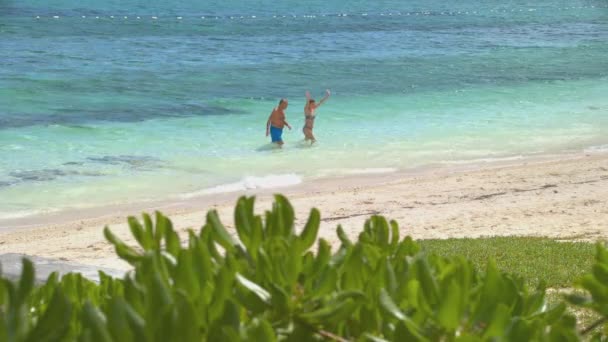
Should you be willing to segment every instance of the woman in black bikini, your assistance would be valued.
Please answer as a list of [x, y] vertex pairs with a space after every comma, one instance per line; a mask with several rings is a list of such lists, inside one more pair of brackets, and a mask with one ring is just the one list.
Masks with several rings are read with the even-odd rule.
[[305, 141], [311, 141], [312, 145], [316, 140], [313, 134], [314, 121], [316, 116], [315, 113], [316, 109], [324, 103], [328, 99], [331, 94], [329, 90], [326, 90], [326, 96], [318, 103], [314, 102], [316, 101], [310, 97], [309, 91], [306, 91], [306, 104], [304, 108], [305, 124], [303, 128], [303, 132], [305, 136]]

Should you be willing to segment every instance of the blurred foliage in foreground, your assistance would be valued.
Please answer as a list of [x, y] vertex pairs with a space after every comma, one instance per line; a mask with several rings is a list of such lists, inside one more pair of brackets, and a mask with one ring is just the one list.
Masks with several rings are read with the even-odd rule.
[[[288, 200], [278, 194], [271, 210], [260, 216], [254, 214], [254, 198], [239, 198], [234, 213], [237, 238], [227, 232], [215, 211], [209, 211], [205, 224], [199, 232], [189, 230], [187, 242], [182, 243], [168, 218], [157, 212], [154, 220], [146, 214], [141, 222], [129, 217], [130, 229], [139, 246], [128, 246], [106, 227], [103, 234], [114, 245], [117, 255], [134, 267], [122, 280], [101, 273], [99, 285], [75, 273], [60, 277], [53, 273], [42, 286], [34, 286], [34, 266], [24, 258], [21, 278], [16, 282], [0, 277], [0, 341], [305, 341], [324, 340], [347, 341], [475, 341], [496, 340], [519, 341], [576, 341], [587, 335], [596, 340], [606, 340], [608, 309], [608, 251], [598, 244], [594, 268], [576, 284], [586, 291], [550, 306], [546, 303], [544, 285], [531, 289], [521, 278], [499, 271], [491, 259], [481, 273], [463, 256], [445, 257], [426, 254], [410, 237], [400, 238], [397, 224], [380, 216], [371, 216], [356, 241], [350, 241], [340, 226], [336, 231], [342, 245], [332, 252], [328, 242], [317, 238], [320, 221], [320, 211], [312, 209], [307, 222], [298, 234], [294, 226], [294, 211]], [[568, 305], [595, 310], [602, 318], [589, 327], [579, 327], [574, 316], [566, 311]]]

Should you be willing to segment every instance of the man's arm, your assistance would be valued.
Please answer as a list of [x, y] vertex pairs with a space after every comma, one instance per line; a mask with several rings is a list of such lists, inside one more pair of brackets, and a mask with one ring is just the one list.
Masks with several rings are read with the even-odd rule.
[[269, 136], [269, 131], [271, 123], [271, 120], [274, 113], [274, 110], [273, 110], [270, 115], [267, 122], [266, 127], [266, 136]]
[[286, 126], [291, 130], [292, 128], [286, 120], [286, 117], [284, 112], [282, 110], [279, 115], [280, 120], [282, 120], [285, 126]]
[[283, 121], [286, 126], [291, 130], [292, 128], [286, 120], [285, 116], [283, 116]]
[[307, 104], [309, 99], [310, 100], [311, 99], [310, 92], [307, 90], [305, 93], [306, 98], [307, 100]]

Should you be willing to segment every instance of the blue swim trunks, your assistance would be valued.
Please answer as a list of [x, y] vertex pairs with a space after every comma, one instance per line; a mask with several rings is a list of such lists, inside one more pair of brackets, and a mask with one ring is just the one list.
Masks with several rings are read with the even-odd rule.
[[278, 128], [271, 125], [270, 128], [271, 141], [274, 142], [282, 142], [282, 134], [283, 130], [282, 128]]

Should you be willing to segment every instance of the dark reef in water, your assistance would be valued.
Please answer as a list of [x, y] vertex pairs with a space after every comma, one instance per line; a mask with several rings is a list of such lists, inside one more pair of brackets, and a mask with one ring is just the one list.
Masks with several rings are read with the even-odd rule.
[[137, 122], [159, 118], [171, 118], [204, 116], [238, 114], [245, 114], [240, 110], [236, 110], [214, 105], [194, 104], [179, 104], [156, 107], [154, 108], [126, 108], [108, 109], [76, 108], [72, 107], [66, 108], [57, 108], [55, 113], [36, 114], [20, 113], [0, 113], [0, 129], [16, 128], [20, 127], [54, 125], [60, 125], [72, 128], [89, 129], [93, 129], [83, 125], [99, 122]]
[[119, 165], [121, 164], [130, 166], [135, 168], [152, 166], [161, 162], [161, 160], [157, 158], [149, 156], [123, 155], [116, 156], [89, 157], [86, 159], [92, 162], [107, 164], [112, 165]]
[[102, 176], [103, 174], [98, 172], [84, 171], [67, 170], [55, 169], [42, 169], [40, 170], [34, 170], [18, 171], [10, 172], [9, 176], [16, 178], [23, 182], [28, 181], [51, 181], [61, 177], [74, 176]]
[[[69, 177], [82, 177], [80, 176], [91, 177], [104, 176], [104, 172], [73, 169], [65, 168], [67, 169], [47, 168], [49, 169], [29, 170], [19, 170], [8, 173], [8, 176], [12, 178], [7, 180], [0, 180], [0, 188], [10, 186], [24, 182], [43, 182], [52, 181], [60, 178]], [[81, 167], [89, 163], [109, 165], [121, 165], [137, 171], [144, 171], [160, 167], [162, 166], [162, 160], [158, 158], [149, 156], [125, 155], [107, 155], [96, 157], [88, 157], [85, 162], [77, 161], [64, 162], [62, 165], [70, 167]]]

